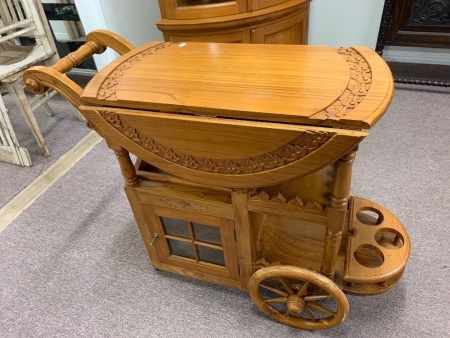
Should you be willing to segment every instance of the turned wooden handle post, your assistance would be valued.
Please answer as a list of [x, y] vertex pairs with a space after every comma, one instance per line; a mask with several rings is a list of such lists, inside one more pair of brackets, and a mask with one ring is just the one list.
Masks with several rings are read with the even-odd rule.
[[59, 60], [59, 62], [49, 68], [51, 68], [61, 73], [66, 73], [80, 64], [86, 59], [90, 57], [94, 54], [101, 54], [107, 47], [100, 45], [94, 41], [88, 41], [83, 45], [76, 51], [69, 54], [63, 58]]
[[135, 48], [134, 46], [128, 41], [116, 34], [105, 30], [97, 30], [88, 34], [86, 38], [86, 43], [77, 50], [61, 59], [54, 65], [50, 67], [44, 67], [40, 66], [32, 67], [25, 72], [23, 78], [28, 89], [37, 94], [42, 94], [50, 88], [55, 89], [78, 109], [80, 105], [80, 97], [83, 89], [63, 74], [69, 71], [94, 54], [102, 54], [107, 48], [111, 48], [121, 55]]
[[61, 73], [66, 73], [94, 54], [100, 54], [104, 52], [107, 47], [111, 48], [121, 55], [135, 48], [134, 46], [126, 40], [119, 36], [111, 32], [104, 30], [97, 30], [88, 34], [86, 38], [86, 43], [76, 51], [69, 54], [53, 66], [51, 68]]

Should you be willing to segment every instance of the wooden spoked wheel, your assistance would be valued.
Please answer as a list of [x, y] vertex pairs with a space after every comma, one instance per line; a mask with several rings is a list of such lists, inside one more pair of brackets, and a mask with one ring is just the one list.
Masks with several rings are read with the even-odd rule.
[[346, 297], [333, 281], [314, 271], [292, 266], [280, 265], [262, 268], [252, 275], [249, 282], [249, 292], [252, 299], [259, 308], [270, 317], [282, 323], [298, 328], [310, 330], [317, 330], [335, 327], [344, 321], [349, 311], [349, 305]]

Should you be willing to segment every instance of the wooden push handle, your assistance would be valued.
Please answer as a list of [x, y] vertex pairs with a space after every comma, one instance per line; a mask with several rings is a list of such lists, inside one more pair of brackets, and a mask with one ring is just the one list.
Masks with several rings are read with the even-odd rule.
[[62, 73], [65, 73], [77, 66], [86, 59], [94, 54], [100, 54], [104, 52], [107, 47], [111, 48], [121, 55], [135, 48], [133, 45], [123, 38], [116, 34], [105, 30], [97, 30], [88, 34], [86, 38], [86, 43], [76, 51], [67, 55], [51, 68]]
[[74, 82], [63, 74], [66, 73], [94, 54], [102, 54], [107, 48], [111, 48], [121, 55], [135, 48], [130, 42], [118, 35], [112, 32], [105, 30], [95, 30], [87, 35], [85, 44], [76, 51], [67, 55], [54, 65], [50, 67], [46, 67], [40, 66], [32, 67], [25, 72], [23, 78], [28, 89], [37, 94], [41, 94], [50, 88], [54, 89], [67, 99], [78, 109], [80, 103], [79, 99], [83, 90]]
[[94, 41], [86, 41], [86, 43], [80, 47], [77, 51], [71, 53], [61, 59], [54, 65], [51, 68], [61, 73], [65, 73], [69, 71], [94, 54], [101, 54], [106, 48], [98, 43]]

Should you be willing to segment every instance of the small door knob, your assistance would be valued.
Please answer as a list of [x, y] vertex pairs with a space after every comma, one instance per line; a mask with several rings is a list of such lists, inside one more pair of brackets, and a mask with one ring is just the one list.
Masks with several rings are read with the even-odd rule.
[[155, 241], [161, 236], [157, 233], [153, 233], [151, 239], [150, 245], [154, 245]]

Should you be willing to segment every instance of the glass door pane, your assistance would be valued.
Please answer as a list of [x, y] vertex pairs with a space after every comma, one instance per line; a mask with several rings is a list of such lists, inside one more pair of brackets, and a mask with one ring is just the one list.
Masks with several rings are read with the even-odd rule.
[[220, 245], [222, 244], [221, 238], [220, 229], [217, 227], [210, 226], [196, 223], [192, 223], [195, 236], [195, 240]]
[[218, 250], [217, 248], [213, 248], [200, 245], [198, 245], [197, 248], [199, 256], [199, 260], [203, 262], [210, 263], [222, 266], [225, 266], [225, 262], [224, 253], [222, 250]]

